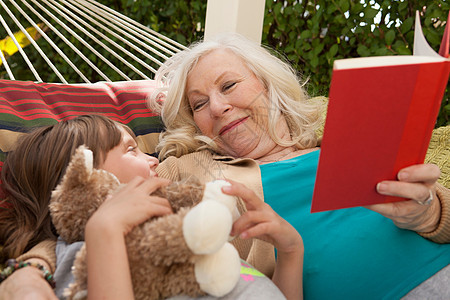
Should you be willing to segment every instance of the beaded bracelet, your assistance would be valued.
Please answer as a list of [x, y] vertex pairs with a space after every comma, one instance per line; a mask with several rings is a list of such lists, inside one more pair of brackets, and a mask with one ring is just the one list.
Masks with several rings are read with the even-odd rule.
[[53, 276], [50, 271], [49, 271], [42, 265], [37, 263], [31, 262], [17, 261], [14, 259], [10, 259], [6, 262], [6, 266], [0, 273], [0, 283], [7, 279], [9, 276], [17, 270], [26, 267], [30, 266], [34, 267], [38, 269], [42, 272], [44, 279], [49, 283], [52, 288], [55, 288], [55, 282]]

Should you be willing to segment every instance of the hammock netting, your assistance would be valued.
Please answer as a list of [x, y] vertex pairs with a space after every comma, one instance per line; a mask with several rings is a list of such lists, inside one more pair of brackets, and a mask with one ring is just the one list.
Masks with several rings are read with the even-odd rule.
[[21, 80], [29, 80], [37, 82], [84, 83], [103, 81], [121, 81], [145, 79], [152, 79], [156, 69], [169, 57], [186, 47], [93, 0], [0, 0], [0, 64], [0, 79]]

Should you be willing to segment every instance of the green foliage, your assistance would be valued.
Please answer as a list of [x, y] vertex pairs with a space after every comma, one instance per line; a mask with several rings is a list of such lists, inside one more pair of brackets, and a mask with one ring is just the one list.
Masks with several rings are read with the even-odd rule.
[[141, 0], [137, 1], [133, 0], [100, 0], [100, 2], [106, 5], [148, 27], [160, 33], [185, 45], [189, 44], [202, 38], [204, 33], [207, 1], [201, 0]]
[[[450, 8], [450, 4], [447, 0], [424, 1], [407, 0], [399, 1], [375, 0], [368, 1], [332, 0], [317, 0], [313, 1], [295, 0], [267, 0], [263, 32], [263, 43], [269, 45], [285, 56], [288, 60], [308, 82], [307, 87], [309, 93], [314, 96], [328, 94], [332, 67], [335, 59], [365, 56], [394, 55], [411, 55], [413, 46], [415, 10], [421, 11], [421, 21], [426, 39], [433, 48], [438, 51], [443, 34], [445, 22]], [[450, 116], [449, 91], [447, 87], [436, 125], [437, 127], [450, 124]]]

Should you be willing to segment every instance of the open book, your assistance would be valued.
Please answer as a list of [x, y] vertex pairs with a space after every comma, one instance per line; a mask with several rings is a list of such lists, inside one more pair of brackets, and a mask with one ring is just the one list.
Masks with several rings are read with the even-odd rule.
[[418, 12], [416, 18], [414, 48], [414, 55], [369, 57], [338, 60], [334, 62], [327, 114], [312, 203], [311, 212], [316, 212], [381, 203], [406, 200], [396, 197], [385, 197], [376, 192], [377, 183], [384, 180], [395, 180], [399, 170], [410, 165], [423, 163], [445, 89], [447, 85], [450, 71], [449, 48], [449, 25], [447, 24], [439, 55], [428, 45], [423, 34]]

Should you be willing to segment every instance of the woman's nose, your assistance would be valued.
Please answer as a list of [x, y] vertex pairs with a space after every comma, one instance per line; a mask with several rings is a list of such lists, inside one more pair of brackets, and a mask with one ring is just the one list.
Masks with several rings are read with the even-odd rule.
[[225, 98], [220, 95], [216, 95], [212, 97], [210, 97], [210, 102], [209, 104], [211, 112], [211, 115], [215, 117], [219, 117], [221, 116], [232, 109], [232, 105]]

